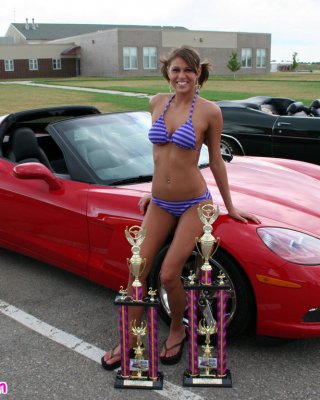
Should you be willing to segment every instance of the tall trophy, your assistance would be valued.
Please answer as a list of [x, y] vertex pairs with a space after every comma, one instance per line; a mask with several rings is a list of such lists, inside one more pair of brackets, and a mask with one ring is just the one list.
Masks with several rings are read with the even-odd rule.
[[[219, 238], [215, 238], [212, 234], [212, 225], [219, 215], [219, 208], [211, 204], [198, 205], [198, 215], [203, 225], [203, 234], [200, 238], [196, 238], [196, 246], [204, 262], [200, 270], [200, 279], [195, 273], [191, 273], [185, 285], [188, 296], [188, 311], [189, 327], [188, 352], [189, 358], [188, 369], [184, 372], [183, 381], [183, 386], [196, 386], [209, 387], [213, 386], [224, 387], [232, 387], [231, 373], [226, 366], [226, 291], [231, 288], [225, 282], [225, 277], [221, 272], [215, 282], [212, 277], [212, 268], [209, 260], [215, 253], [219, 245]], [[215, 290], [217, 293], [217, 317], [216, 321], [211, 318], [204, 318], [198, 322], [197, 309], [197, 292], [205, 289]], [[198, 354], [198, 335], [205, 335], [205, 343], [202, 347], [202, 354]], [[211, 336], [217, 334], [217, 344], [216, 349], [211, 341]]]
[[[158, 371], [158, 341], [157, 318], [157, 309], [160, 303], [156, 297], [156, 291], [149, 287], [148, 297], [143, 297], [142, 288], [142, 284], [139, 279], [147, 261], [140, 256], [140, 247], [146, 235], [146, 230], [138, 226], [133, 226], [125, 229], [125, 235], [131, 246], [132, 257], [127, 259], [128, 267], [134, 278], [132, 286], [132, 296], [127, 296], [127, 291], [121, 287], [119, 293], [114, 302], [118, 306], [119, 314], [120, 347], [121, 351], [121, 368], [117, 374], [115, 382], [115, 388], [128, 388], [159, 389], [163, 389], [163, 374]], [[136, 320], [129, 322], [128, 313], [129, 307], [135, 307], [137, 306], [147, 308], [148, 322], [142, 321], [138, 326]], [[133, 349], [130, 349], [129, 342], [130, 333], [136, 337], [136, 344]], [[148, 335], [148, 359], [145, 355], [145, 349], [142, 338]]]

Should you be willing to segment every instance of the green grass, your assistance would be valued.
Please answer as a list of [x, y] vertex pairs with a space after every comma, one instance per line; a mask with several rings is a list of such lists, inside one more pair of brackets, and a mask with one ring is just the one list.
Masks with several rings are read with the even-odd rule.
[[[308, 103], [314, 99], [320, 97], [320, 73], [273, 73], [266, 75], [238, 75], [235, 80], [232, 76], [212, 76], [205, 85], [201, 93], [203, 97], [213, 100], [223, 100], [227, 99], [234, 100], [259, 95], [263, 95], [279, 97], [288, 97]], [[131, 78], [123, 79], [96, 79], [92, 78], [88, 79], [80, 78], [57, 81], [45, 81], [52, 84], [79, 85], [84, 87], [124, 91], [140, 92], [152, 95], [159, 92], [168, 92], [168, 84], [160, 77], [152, 78], [151, 77], [135, 79]]]
[[149, 110], [149, 102], [147, 98], [139, 98], [117, 95], [83, 92], [68, 90], [37, 87], [14, 85], [0, 85], [0, 115], [8, 114], [14, 112], [29, 109], [39, 108], [58, 105], [93, 105], [103, 112], [113, 112], [127, 110]]
[[[211, 76], [201, 92], [202, 96], [212, 101], [225, 100], [236, 100], [259, 95], [293, 98], [298, 101], [303, 101], [307, 106], [313, 99], [320, 98], [320, 73], [316, 72], [310, 73], [294, 73], [274, 73], [266, 75], [237, 75], [235, 80], [232, 76]], [[149, 102], [147, 98], [128, 97], [119, 95], [83, 92], [53, 88], [47, 88], [16, 85], [0, 85], [0, 115], [26, 109], [65, 104], [87, 104], [97, 106], [102, 112], [132, 110], [149, 110]], [[168, 84], [162, 77], [118, 78], [110, 78], [81, 77], [66, 79], [35, 79], [34, 83], [44, 83], [54, 85], [76, 86], [140, 93], [151, 95], [161, 92], [168, 92]]]

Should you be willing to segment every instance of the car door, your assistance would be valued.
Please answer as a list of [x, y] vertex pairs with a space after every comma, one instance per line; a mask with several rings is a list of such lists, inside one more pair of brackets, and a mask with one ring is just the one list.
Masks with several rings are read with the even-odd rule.
[[280, 116], [274, 127], [273, 134], [273, 153], [274, 157], [288, 158], [293, 159], [320, 164], [320, 118], [314, 117], [286, 116]]
[[243, 149], [245, 155], [265, 156], [270, 157], [272, 154], [272, 129], [276, 117], [262, 112], [245, 107], [222, 107], [224, 123], [223, 128], [223, 133], [230, 137], [235, 137], [240, 143]]
[[[89, 278], [115, 290], [119, 290], [120, 285], [125, 285], [127, 281], [129, 269], [127, 260], [132, 256], [131, 249], [131, 244], [127, 241], [125, 233], [126, 228], [141, 224], [143, 217], [139, 211], [138, 202], [145, 192], [141, 192], [139, 186], [137, 191], [130, 184], [128, 187], [122, 188], [104, 186], [99, 188], [98, 186], [89, 191], [88, 198], [88, 212], [87, 210], [91, 250], [89, 262]], [[144, 185], [150, 192], [150, 182]]]
[[[87, 263], [89, 251], [87, 218], [86, 217], [88, 184], [72, 181], [67, 179], [59, 180], [62, 186], [58, 189], [51, 189], [44, 179], [31, 178], [32, 173], [25, 179], [17, 178], [14, 173], [14, 164], [6, 160], [0, 159], [0, 245], [64, 268], [87, 277]], [[25, 168], [33, 164], [20, 164], [18, 167]], [[44, 168], [54, 177], [53, 173], [41, 164], [37, 164]]]

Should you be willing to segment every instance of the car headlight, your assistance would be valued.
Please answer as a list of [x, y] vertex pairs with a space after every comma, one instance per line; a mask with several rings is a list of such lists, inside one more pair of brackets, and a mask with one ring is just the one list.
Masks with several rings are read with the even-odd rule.
[[273, 252], [287, 261], [298, 264], [307, 265], [315, 265], [320, 264], [320, 240], [317, 238], [301, 232], [283, 228], [264, 227], [257, 229], [257, 233], [265, 245]]

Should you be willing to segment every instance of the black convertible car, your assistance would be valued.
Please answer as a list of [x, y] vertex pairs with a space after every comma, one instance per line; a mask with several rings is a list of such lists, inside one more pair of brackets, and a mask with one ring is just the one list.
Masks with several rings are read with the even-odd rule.
[[221, 148], [224, 153], [230, 152], [235, 155], [250, 155], [293, 159], [303, 161], [320, 164], [320, 100], [315, 100], [308, 106], [289, 98], [258, 96], [242, 100], [218, 102], [224, 116], [224, 127]]

